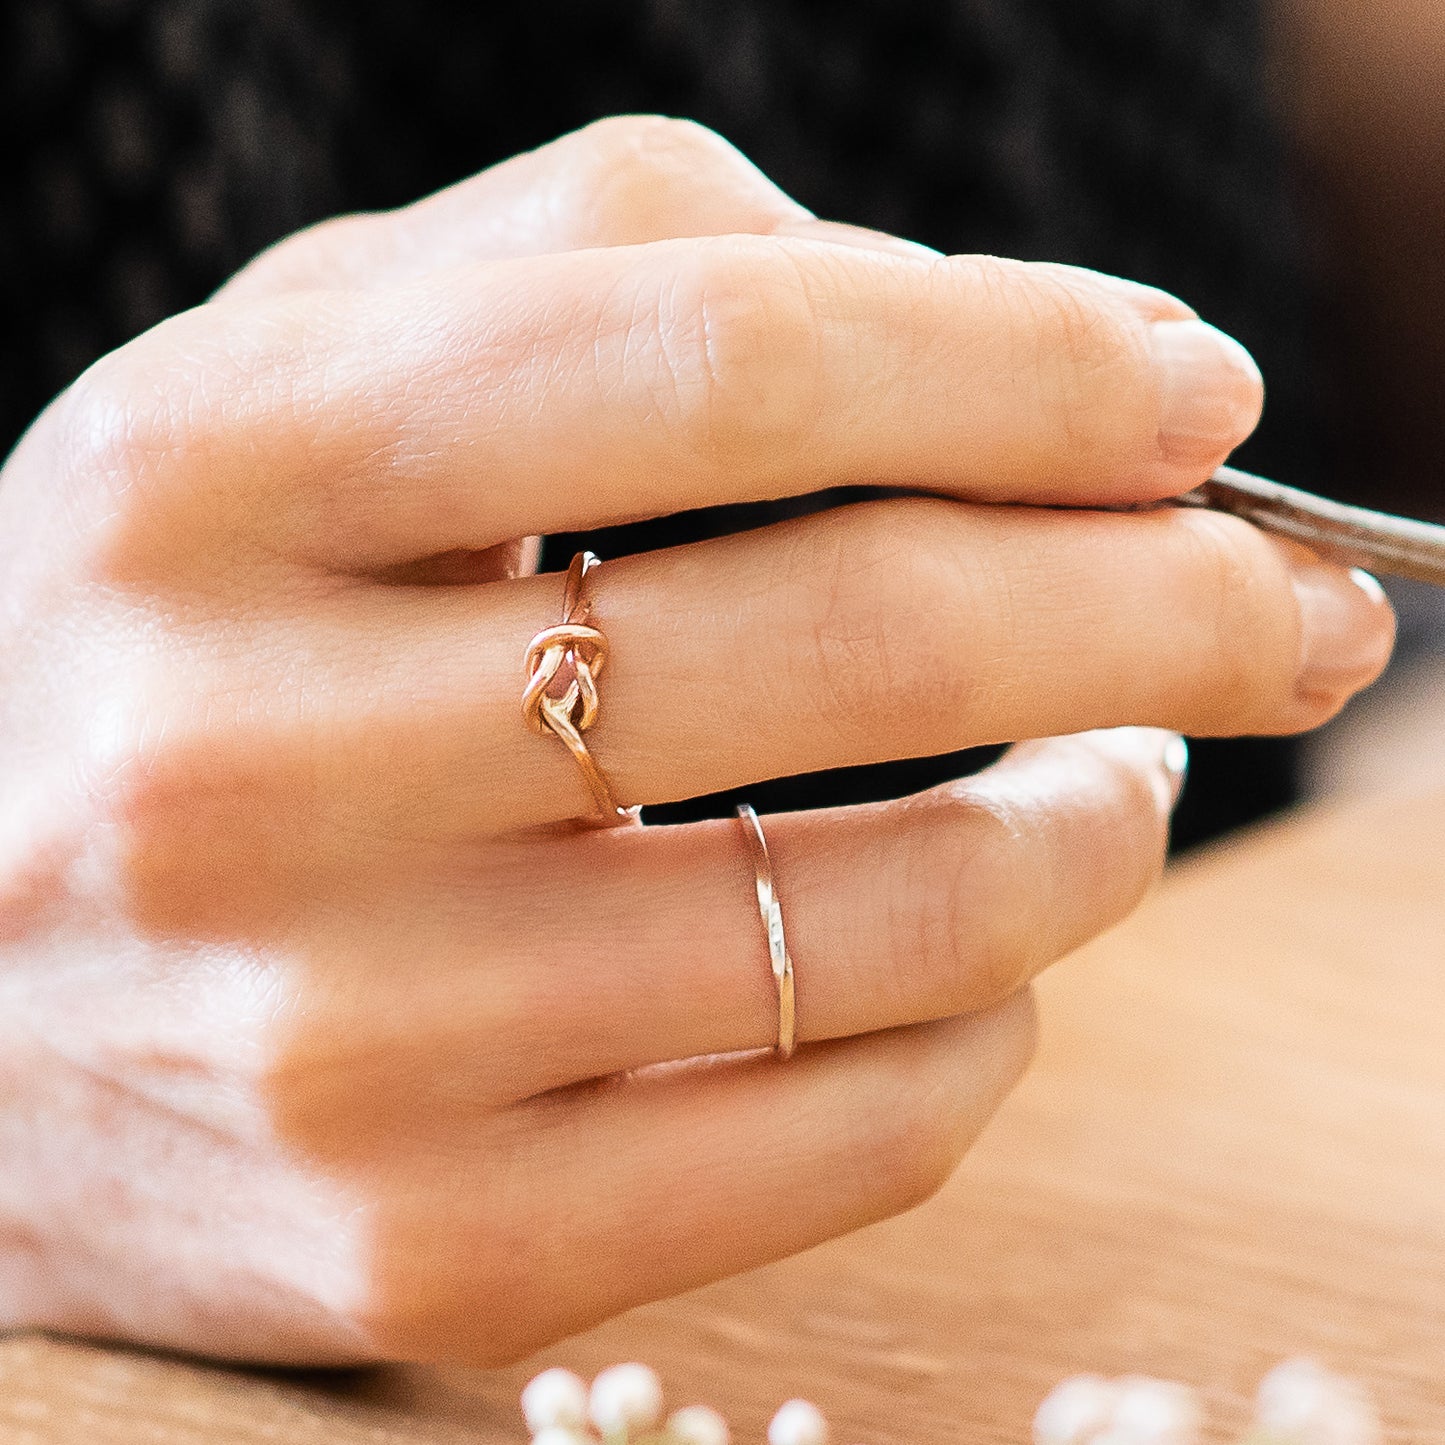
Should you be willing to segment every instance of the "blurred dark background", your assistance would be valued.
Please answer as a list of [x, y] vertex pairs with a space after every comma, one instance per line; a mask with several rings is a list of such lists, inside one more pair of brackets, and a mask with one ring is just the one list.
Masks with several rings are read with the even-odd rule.
[[[336, 5], [307, 0], [11, 0], [0, 14], [0, 95], [9, 181], [0, 232], [6, 345], [0, 349], [0, 437], [6, 451], [32, 416], [92, 360], [172, 312], [196, 304], [259, 249], [297, 227], [338, 211], [395, 206], [606, 113], [642, 110], [688, 115], [718, 129], [816, 213], [909, 235], [942, 249], [1067, 261], [1123, 274], [1175, 291], [1254, 351], [1270, 384], [1266, 421], [1239, 461], [1299, 485], [1397, 497], [1399, 476], [1363, 477], [1360, 412], [1339, 399], [1380, 367], [1363, 365], [1340, 294], [1358, 218], [1339, 198], [1356, 192], [1348, 147], [1336, 147], [1350, 70], [1347, 33], [1240, 0], [606, 0], [493, 6], [444, 0]], [[1181, 844], [1205, 838], [1295, 798], [1297, 751], [1284, 741], [1202, 743], [1176, 830]], [[978, 763], [976, 754], [782, 782], [748, 794], [762, 808], [905, 792]], [[584, 539], [604, 556], [773, 519], [787, 509], [761, 506], [664, 520]], [[682, 818], [722, 806], [705, 800], [649, 814]], [[564, 565], [578, 538], [550, 543], [545, 565]], [[1280, 49], [1280, 30], [1306, 37]]]

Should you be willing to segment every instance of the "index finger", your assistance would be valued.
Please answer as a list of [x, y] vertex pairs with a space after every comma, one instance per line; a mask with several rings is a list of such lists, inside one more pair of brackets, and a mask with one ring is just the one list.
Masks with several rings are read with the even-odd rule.
[[770, 499], [854, 483], [890, 483], [987, 501], [1094, 504], [1161, 498], [1197, 485], [1253, 429], [1263, 399], [1259, 374], [1245, 351], [1167, 296], [1085, 272], [981, 257], [917, 258], [790, 238], [731, 236], [592, 250], [454, 269], [399, 290], [290, 298], [168, 322], [148, 342], [174, 341], [164, 360], [171, 375], [190, 367], [190, 395], [165, 399], [159, 436], [133, 420], [137, 348], [114, 355], [88, 385], [118, 373], [121, 412], [130, 412], [161, 495], [179, 496], [190, 536], [235, 546], [235, 520], [264, 529], [263, 546], [330, 569], [366, 570], [536, 532], [568, 531], [713, 504]]
[[697, 123], [658, 115], [610, 116], [393, 211], [335, 216], [282, 239], [248, 263], [217, 294], [227, 299], [254, 298], [308, 288], [359, 289], [401, 285], [447, 267], [593, 247], [635, 244], [672, 237], [732, 233], [768, 234], [780, 226], [810, 223], [812, 213], [781, 190], [725, 139]]

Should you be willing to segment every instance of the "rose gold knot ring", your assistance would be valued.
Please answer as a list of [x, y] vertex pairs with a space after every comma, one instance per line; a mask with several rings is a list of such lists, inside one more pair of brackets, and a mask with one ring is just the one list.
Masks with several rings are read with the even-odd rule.
[[591, 551], [575, 554], [566, 575], [562, 622], [537, 633], [527, 647], [524, 662], [527, 679], [522, 701], [522, 713], [528, 724], [541, 735], [554, 734], [574, 756], [597, 805], [597, 815], [582, 821], [605, 827], [639, 821], [640, 808], [619, 806], [581, 735], [595, 723], [600, 705], [596, 681], [609, 655], [606, 636], [589, 622], [591, 604], [582, 591], [584, 578], [600, 561]]

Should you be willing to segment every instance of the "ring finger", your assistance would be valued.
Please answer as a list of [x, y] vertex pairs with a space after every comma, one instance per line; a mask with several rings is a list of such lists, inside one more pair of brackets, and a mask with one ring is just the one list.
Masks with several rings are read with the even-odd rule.
[[[667, 1061], [765, 1048], [777, 1037], [778, 1007], [749, 858], [736, 820], [505, 844], [393, 880], [387, 903], [350, 924], [327, 916], [317, 924], [319, 968], [307, 980], [313, 1003], [297, 1017], [326, 1019], [324, 1039], [295, 1038], [313, 1111], [328, 1091], [340, 1115], [362, 1079], [376, 1104], [366, 1126], [377, 1138], [468, 1130], [495, 1108], [575, 1082]], [[1160, 873], [1183, 760], [1176, 734], [1129, 727], [1024, 745], [976, 777], [890, 803], [771, 816], [765, 824], [797, 982], [797, 1040], [810, 1044], [985, 1009], [1011, 995], [1044, 968], [1128, 913]], [[386, 1071], [411, 1050], [428, 1060], [415, 1089], [398, 1088]]]
[[[622, 804], [667, 802], [803, 772], [1136, 722], [1196, 735], [1291, 731], [1319, 724], [1383, 666], [1394, 634], [1391, 612], [1376, 586], [1231, 518], [1174, 507], [1146, 515], [994, 508], [912, 499], [862, 505], [708, 542], [606, 563], [593, 578], [594, 620], [612, 644], [589, 748]], [[219, 837], [234, 845], [238, 880], [290, 873], [311, 891], [328, 876], [354, 877], [361, 838], [381, 877], [416, 851], [589, 814], [596, 806], [580, 771], [559, 740], [529, 731], [520, 712], [527, 639], [560, 619], [562, 581], [553, 574], [477, 588], [347, 590], [288, 640], [274, 616], [256, 619], [257, 639], [238, 638], [223, 656], [255, 656], [268, 706], [236, 717], [236, 679], [224, 670], [194, 698], [195, 728], [174, 717], [121, 796], [137, 846], [159, 846], [183, 873], [186, 856], [212, 857]], [[188, 688], [216, 662], [183, 658]], [[274, 666], [286, 650], [288, 686], [277, 689]]]

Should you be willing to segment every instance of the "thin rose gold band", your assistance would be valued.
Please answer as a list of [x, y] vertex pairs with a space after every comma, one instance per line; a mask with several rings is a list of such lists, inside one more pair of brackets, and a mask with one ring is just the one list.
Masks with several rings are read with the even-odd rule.
[[774, 1051], [782, 1060], [791, 1057], [795, 1047], [796, 1005], [793, 963], [786, 946], [781, 906], [776, 894], [769, 852], [759, 817], [749, 804], [741, 804], [737, 809], [754, 863], [757, 900], [765, 932], [778, 1001], [778, 1027]]
[[522, 713], [528, 724], [541, 735], [554, 734], [569, 750], [582, 773], [596, 804], [597, 812], [577, 821], [593, 826], [608, 827], [639, 822], [640, 808], [619, 806], [581, 735], [595, 723], [600, 705], [596, 683], [608, 656], [608, 641], [601, 630], [589, 624], [591, 605], [582, 588], [585, 577], [600, 561], [592, 552], [577, 552], [566, 574], [562, 622], [537, 633], [527, 647], [524, 662], [527, 680], [522, 699]]

